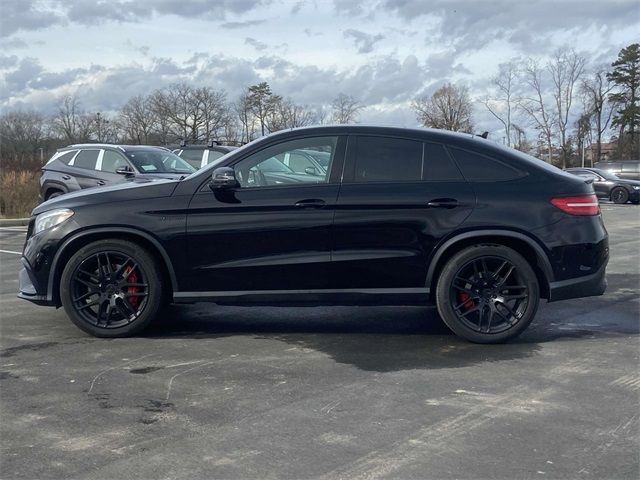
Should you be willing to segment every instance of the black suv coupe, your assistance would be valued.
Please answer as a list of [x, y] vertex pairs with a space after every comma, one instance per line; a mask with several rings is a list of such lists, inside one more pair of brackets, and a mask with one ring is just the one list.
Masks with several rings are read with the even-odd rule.
[[610, 200], [618, 204], [624, 204], [630, 202], [636, 204], [640, 203], [640, 181], [635, 180], [623, 179], [605, 170], [594, 168], [570, 168], [565, 171], [587, 180], [592, 181], [594, 190], [598, 198]]
[[71, 192], [87, 188], [123, 182], [136, 177], [150, 179], [178, 179], [195, 171], [193, 167], [167, 149], [162, 147], [103, 144], [78, 144], [59, 149], [43, 167], [40, 182], [40, 202]]
[[[603, 294], [606, 287], [605, 270], [608, 259], [608, 238], [591, 184], [525, 154], [499, 146], [476, 136], [434, 130], [357, 126], [327, 126], [288, 130], [258, 139], [183, 179], [141, 183], [136, 181], [69, 194], [43, 203], [34, 209], [23, 253], [19, 297], [44, 305], [61, 306], [80, 329], [99, 337], [115, 337], [136, 334], [153, 320], [164, 302], [187, 303], [206, 301], [220, 304], [253, 305], [436, 304], [441, 317], [454, 332], [470, 341], [484, 343], [502, 342], [521, 333], [533, 319], [541, 297], [550, 301]], [[285, 154], [301, 150], [329, 153], [326, 174], [294, 172], [279, 161]]]

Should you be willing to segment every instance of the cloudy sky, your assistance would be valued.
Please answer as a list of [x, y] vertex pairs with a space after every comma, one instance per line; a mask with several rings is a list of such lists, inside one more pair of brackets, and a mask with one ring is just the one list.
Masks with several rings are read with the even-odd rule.
[[[263, 80], [269, 82], [274, 92], [311, 107], [329, 104], [339, 91], [354, 96], [367, 106], [360, 116], [361, 122], [410, 126], [417, 124], [409, 102], [418, 95], [430, 93], [447, 81], [467, 85], [475, 101], [488, 94], [489, 80], [497, 71], [498, 65], [515, 57], [535, 56], [543, 60], [563, 45], [587, 55], [592, 65], [612, 63], [620, 49], [638, 40], [640, 29], [640, 5], [637, 0], [488, 0], [15, 0], [0, 0], [0, 109], [35, 108], [49, 113], [62, 96], [76, 93], [86, 110], [108, 112], [119, 108], [129, 97], [180, 81], [225, 90], [231, 100], [245, 87]], [[478, 101], [475, 111], [477, 129], [499, 130]]]

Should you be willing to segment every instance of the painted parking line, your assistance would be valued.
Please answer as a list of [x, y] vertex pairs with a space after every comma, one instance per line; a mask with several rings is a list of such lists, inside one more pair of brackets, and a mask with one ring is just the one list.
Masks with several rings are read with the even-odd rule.
[[4, 231], [11, 232], [25, 232], [27, 231], [27, 227], [0, 227], [0, 232]]
[[0, 249], [0, 253], [5, 253], [9, 254], [22, 255], [22, 252], [13, 251], [9, 250], [4, 250]]

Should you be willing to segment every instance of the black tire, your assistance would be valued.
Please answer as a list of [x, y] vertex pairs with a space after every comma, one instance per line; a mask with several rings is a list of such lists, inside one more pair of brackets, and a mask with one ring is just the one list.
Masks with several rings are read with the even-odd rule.
[[55, 190], [48, 194], [45, 200], [49, 200], [60, 196], [64, 194], [64, 192], [57, 190]]
[[141, 331], [155, 318], [163, 300], [162, 274], [155, 260], [144, 248], [133, 242], [113, 239], [96, 241], [83, 247], [70, 258], [62, 274], [60, 285], [60, 295], [63, 306], [71, 321], [82, 330], [94, 336], [111, 338], [131, 336]]
[[620, 187], [617, 187], [612, 190], [610, 197], [613, 202], [617, 204], [626, 204], [629, 199], [629, 195], [628, 191], [624, 188]]
[[464, 249], [454, 255], [448, 260], [440, 274], [436, 290], [436, 302], [439, 313], [444, 322], [454, 333], [467, 340], [476, 343], [501, 343], [518, 336], [527, 328], [533, 319], [539, 304], [539, 284], [535, 273], [527, 261], [518, 253], [512, 249], [501, 245], [476, 245]]

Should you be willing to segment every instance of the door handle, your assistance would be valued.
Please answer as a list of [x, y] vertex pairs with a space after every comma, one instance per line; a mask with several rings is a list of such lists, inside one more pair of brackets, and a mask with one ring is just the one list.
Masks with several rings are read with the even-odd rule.
[[295, 203], [295, 207], [298, 208], [308, 209], [309, 208], [323, 208], [326, 204], [324, 200], [318, 199], [304, 199], [306, 200], [302, 200]]
[[440, 208], [451, 209], [456, 207], [459, 205], [457, 199], [447, 198], [440, 198], [431, 200], [427, 203], [427, 207], [432, 208]]
[[72, 178], [68, 175], [62, 175], [62, 179], [65, 180], [69, 180]]
[[99, 186], [105, 185], [105, 181], [101, 180], [98, 180], [97, 183], [97, 185], [101, 185]]

